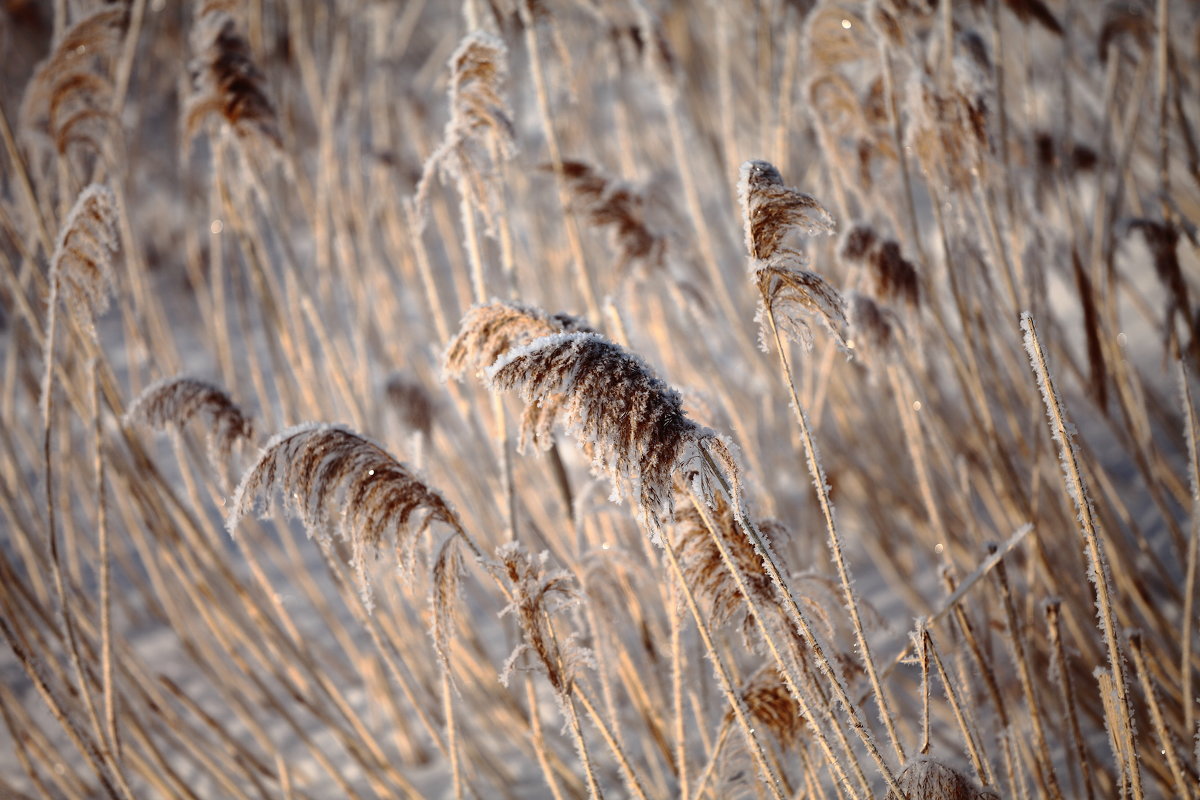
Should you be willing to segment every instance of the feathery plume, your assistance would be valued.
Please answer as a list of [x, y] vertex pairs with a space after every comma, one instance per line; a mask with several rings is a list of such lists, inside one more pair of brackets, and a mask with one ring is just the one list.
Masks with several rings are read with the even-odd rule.
[[577, 677], [583, 668], [594, 666], [593, 655], [589, 649], [579, 644], [574, 636], [560, 642], [554, 633], [550, 623], [551, 615], [579, 603], [580, 594], [571, 574], [564, 570], [550, 570], [547, 565], [548, 553], [544, 551], [535, 558], [516, 541], [501, 545], [496, 551], [496, 572], [512, 586], [512, 601], [500, 614], [512, 614], [520, 625], [524, 641], [516, 647], [506, 662], [500, 677], [502, 683], [507, 684], [522, 654], [531, 652], [546, 675], [558, 698], [562, 699], [568, 696]]
[[160, 380], [147, 387], [130, 406], [124, 417], [124, 424], [145, 423], [159, 431], [171, 426], [181, 430], [197, 413], [203, 415], [210, 462], [220, 469], [229, 458], [235, 445], [240, 441], [252, 441], [254, 437], [253, 424], [225, 391], [210, 383], [186, 375]]
[[[593, 226], [610, 229], [611, 242], [618, 255], [615, 270], [618, 284], [622, 281], [630, 267], [636, 263], [650, 269], [663, 267], [667, 239], [649, 230], [644, 218], [645, 198], [629, 186], [608, 177], [584, 162], [569, 160], [563, 162], [563, 175], [568, 189], [573, 197], [573, 208], [585, 216]], [[552, 165], [545, 165], [542, 169], [553, 170]]]
[[265, 496], [268, 511], [275, 507], [275, 494], [282, 495], [284, 512], [301, 520], [310, 536], [315, 535], [324, 545], [336, 534], [350, 545], [359, 586], [365, 605], [371, 606], [370, 588], [366, 573], [367, 551], [378, 551], [387, 543], [394, 547], [399, 566], [412, 571], [417, 541], [433, 522], [440, 522], [458, 533], [463, 529], [448, 500], [378, 445], [344, 427], [310, 422], [283, 431], [267, 442], [254, 465], [246, 472], [234, 494], [226, 526], [232, 536], [242, 518], [258, 509]]
[[496, 162], [510, 158], [515, 153], [514, 130], [510, 112], [500, 90], [507, 74], [507, 48], [499, 38], [480, 30], [465, 37], [451, 57], [450, 114], [441, 143], [427, 160], [417, 187], [418, 207], [426, 203], [435, 169], [458, 182], [474, 208], [489, 209], [488, 178]]
[[537, 307], [518, 303], [495, 300], [489, 304], [472, 306], [461, 320], [459, 331], [448, 345], [443, 361], [443, 372], [446, 377], [461, 379], [468, 370], [481, 371], [493, 363], [508, 350], [539, 337], [559, 333], [594, 332], [583, 319], [564, 313], [550, 314]]
[[111, 112], [113, 86], [108, 74], [117, 55], [128, 20], [128, 9], [107, 7], [88, 14], [65, 31], [49, 56], [37, 66], [23, 96], [19, 114], [22, 129], [26, 132], [44, 132], [54, 144], [58, 154], [66, 153], [71, 144], [84, 143], [99, 151], [114, 122]]
[[83, 189], [65, 220], [59, 234], [50, 267], [50, 305], [54, 306], [59, 296], [83, 329], [95, 335], [94, 320], [107, 309], [116, 284], [112, 261], [119, 244], [116, 201], [110, 189], [100, 184], [91, 184]]
[[760, 294], [759, 306], [755, 319], [760, 323], [760, 347], [767, 351], [767, 306], [769, 306], [781, 331], [789, 338], [808, 349], [812, 347], [812, 334], [806, 318], [816, 316], [841, 348], [847, 349], [844, 332], [847, 325], [845, 303], [840, 293], [819, 274], [806, 270], [807, 262], [799, 253], [788, 253], [784, 256], [778, 255], [767, 265], [761, 267], [754, 273]]
[[795, 228], [810, 236], [820, 233], [831, 234], [836, 226], [833, 218], [815, 198], [794, 188], [785, 186], [779, 170], [767, 161], [751, 160], [741, 166], [737, 191], [743, 213], [747, 251], [754, 261], [766, 261], [780, 251], [785, 235]]
[[279, 151], [282, 141], [275, 109], [266, 91], [266, 78], [255, 62], [248, 42], [239, 29], [237, 21], [222, 3], [210, 3], [202, 6], [190, 37], [193, 58], [188, 65], [192, 92], [184, 108], [184, 141], [190, 143], [209, 119], [216, 117], [224, 120], [242, 142], [255, 146], [266, 145], [268, 152]]
[[[774, 666], [764, 666], [757, 670], [740, 690], [739, 695], [756, 727], [761, 727], [771, 732], [785, 748], [794, 743], [803, 729], [805, 721], [798, 705], [791, 695]], [[726, 711], [725, 718], [727, 723], [732, 721], [732, 711]]]
[[[924, 800], [987, 800], [997, 796], [989, 790], [982, 790], [975, 785], [971, 779], [954, 769], [932, 758], [924, 756], [918, 756], [911, 759], [904, 767], [898, 777], [899, 786], [908, 798], [920, 798]], [[888, 791], [887, 800], [898, 800], [894, 792]]]
[[871, 227], [863, 223], [857, 223], [846, 230], [839, 247], [839, 255], [844, 261], [865, 264], [870, 256], [878, 246], [878, 237]]
[[808, 260], [799, 251], [782, 246], [784, 239], [792, 230], [808, 235], [833, 232], [836, 222], [814, 197], [785, 185], [778, 170], [768, 162], [751, 159], [741, 166], [737, 191], [743, 213], [745, 241], [760, 296], [757, 319], [760, 324], [760, 344], [766, 351], [768, 307], [777, 325], [786, 335], [810, 349], [812, 338], [805, 316], [816, 316], [828, 329], [838, 343], [845, 348], [844, 331], [846, 325], [844, 304], [839, 294], [823, 277], [806, 269]]
[[[705, 524], [702, 513], [690, 502], [675, 508], [673, 529], [674, 541], [687, 582], [700, 601], [706, 605], [706, 616], [716, 628], [732, 620], [739, 614], [742, 631], [752, 631], [753, 621], [750, 609]], [[777, 608], [779, 602], [774, 584], [763, 569], [761, 559], [740, 527], [728, 503], [718, 496], [713, 506], [711, 517], [724, 543], [744, 580], [755, 604], [762, 608]], [[761, 520], [756, 524], [770, 546], [789, 537], [783, 525], [773, 520]]]
[[674, 512], [673, 478], [677, 475], [689, 482], [699, 495], [711, 501], [717, 492], [711, 482], [715, 477], [703, 451], [718, 461], [735, 488], [738, 474], [729, 445], [712, 430], [701, 427], [683, 414], [681, 395], [661, 381], [640, 358], [593, 332], [549, 335], [508, 352], [486, 371], [492, 390], [518, 389], [529, 411], [551, 397], [559, 400], [554, 415], [590, 450], [594, 468], [610, 477], [616, 499], [628, 495], [636, 505], [636, 514], [655, 537]]

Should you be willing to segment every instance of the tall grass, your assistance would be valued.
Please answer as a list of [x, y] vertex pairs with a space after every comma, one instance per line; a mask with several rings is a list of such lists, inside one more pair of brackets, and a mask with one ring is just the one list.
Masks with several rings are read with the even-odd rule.
[[778, 2], [589, 4], [585, 3], [130, 2], [8, 3], [0, 13], [0, 335], [6, 340], [0, 370], [0, 796], [17, 798], [878, 798], [1200, 798], [1197, 429], [1200, 13], [1190, 2]]

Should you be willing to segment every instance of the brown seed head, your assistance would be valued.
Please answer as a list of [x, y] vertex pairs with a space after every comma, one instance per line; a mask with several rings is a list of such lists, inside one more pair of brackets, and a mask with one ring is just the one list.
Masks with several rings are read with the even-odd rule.
[[740, 170], [737, 191], [743, 212], [747, 250], [752, 260], [767, 260], [781, 250], [784, 236], [794, 229], [809, 235], [833, 232], [835, 225], [833, 218], [815, 198], [798, 190], [784, 185], [782, 177], [777, 168], [765, 161], [753, 160], [744, 163]]
[[[761, 727], [771, 732], [785, 748], [790, 746], [803, 730], [804, 720], [798, 705], [791, 696], [774, 666], [759, 668], [740, 691], [740, 696], [756, 728]], [[726, 711], [726, 721], [732, 720], [732, 711]]]
[[184, 141], [191, 142], [209, 119], [218, 118], [224, 121], [243, 143], [256, 147], [266, 146], [267, 152], [278, 151], [282, 143], [275, 109], [266, 92], [266, 78], [255, 62], [248, 42], [240, 31], [236, 18], [218, 3], [202, 10], [196, 21], [190, 39], [194, 59], [188, 64], [192, 91], [184, 110]]
[[202, 415], [207, 434], [209, 458], [214, 466], [222, 469], [239, 441], [252, 441], [254, 437], [253, 423], [223, 390], [207, 382], [186, 376], [179, 376], [158, 381], [145, 389], [127, 410], [124, 420], [126, 424], [144, 423], [159, 431], [169, 426], [181, 429], [197, 414]]
[[110, 111], [113, 87], [109, 74], [117, 57], [128, 21], [128, 9], [104, 7], [85, 16], [65, 31], [48, 57], [38, 64], [26, 88], [19, 112], [20, 126], [25, 133], [44, 133], [53, 142], [58, 153], [63, 154], [74, 144], [86, 144], [99, 153], [115, 122]]
[[283, 496], [283, 511], [301, 520], [308, 532], [326, 543], [336, 534], [351, 545], [351, 565], [355, 568], [364, 601], [370, 607], [370, 588], [366, 573], [367, 552], [377, 552], [386, 542], [392, 545], [400, 565], [412, 571], [418, 539], [432, 522], [441, 522], [455, 531], [462, 531], [457, 516], [446, 499], [420, 479], [413, 470], [390, 456], [382, 447], [341, 426], [311, 423], [285, 430], [268, 441], [254, 466], [245, 473], [234, 495], [226, 525], [232, 535], [241, 519], [254, 511], [266, 497], [268, 510], [274, 506], [276, 493]]
[[107, 309], [116, 286], [112, 257], [118, 249], [117, 215], [116, 200], [108, 187], [92, 183], [81, 192], [61, 227], [50, 265], [50, 303], [54, 304], [59, 296], [81, 327], [95, 335], [94, 320]]
[[[899, 786], [908, 798], [927, 800], [981, 800], [992, 795], [980, 789], [967, 776], [929, 757], [919, 756], [912, 759], [905, 765], [897, 779]], [[895, 793], [888, 791], [887, 800], [897, 800]]]
[[393, 375], [388, 379], [385, 389], [386, 397], [399, 416], [404, 425], [412, 431], [420, 432], [428, 438], [431, 434], [436, 414], [435, 402], [426, 386], [412, 376], [398, 373]]
[[492, 390], [517, 389], [530, 410], [550, 399], [555, 403], [554, 417], [590, 449], [594, 467], [611, 478], [615, 496], [628, 495], [634, 500], [638, 516], [655, 536], [674, 513], [672, 478], [678, 474], [693, 485], [704, 498], [715, 496], [714, 475], [700, 448], [716, 460], [736, 487], [737, 469], [728, 445], [713, 431], [703, 428], [684, 415], [681, 395], [659, 379], [641, 359], [599, 335], [590, 333], [548, 335], [506, 353], [486, 371]]

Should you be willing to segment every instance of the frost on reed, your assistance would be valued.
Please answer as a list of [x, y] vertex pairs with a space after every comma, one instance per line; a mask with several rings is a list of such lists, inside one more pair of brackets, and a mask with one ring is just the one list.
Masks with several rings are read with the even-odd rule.
[[[899, 786], [908, 798], [924, 800], [997, 800], [997, 795], [990, 790], [978, 788], [971, 779], [954, 769], [932, 758], [919, 756], [910, 760], [904, 767], [898, 777]], [[899, 800], [894, 792], [889, 792], [886, 796], [887, 800]]]
[[[548, 399], [556, 400], [553, 415], [589, 449], [594, 468], [610, 477], [616, 499], [628, 495], [636, 505], [637, 516], [655, 537], [674, 513], [674, 479], [677, 475], [702, 497], [711, 500], [717, 495], [713, 483], [718, 477], [705, 453], [716, 461], [735, 485], [738, 474], [730, 447], [721, 436], [684, 416], [681, 395], [658, 378], [640, 358], [593, 332], [548, 335], [507, 353], [486, 371], [492, 390], [518, 390], [527, 407], [527, 415]], [[553, 420], [541, 419], [544, 426]]]
[[535, 557], [517, 542], [509, 542], [497, 548], [494, 571], [512, 587], [511, 600], [501, 613], [514, 616], [521, 629], [523, 641], [509, 656], [500, 675], [501, 683], [507, 685], [522, 656], [530, 652], [548, 679], [558, 698], [562, 700], [570, 693], [575, 680], [581, 670], [595, 665], [592, 652], [578, 643], [574, 636], [560, 642], [551, 627], [552, 616], [578, 603], [579, 593], [573, 576], [567, 570], [552, 570], [547, 567], [548, 553], [544, 552]]
[[564, 313], [550, 314], [539, 308], [514, 302], [495, 300], [488, 304], [472, 306], [464, 315], [458, 332], [448, 345], [443, 361], [444, 376], [461, 380], [468, 371], [481, 371], [491, 365], [508, 350], [539, 337], [559, 333], [594, 332], [584, 319]]
[[179, 376], [160, 380], [147, 387], [127, 410], [124, 418], [125, 424], [144, 423], [157, 430], [162, 430], [170, 426], [181, 430], [195, 415], [201, 415], [206, 432], [209, 459], [214, 466], [221, 468], [229, 459], [235, 445], [242, 441], [252, 441], [254, 437], [253, 423], [225, 391], [215, 385], [192, 377]]
[[821, 276], [806, 269], [808, 260], [797, 250], [785, 246], [785, 238], [794, 231], [808, 236], [833, 232], [836, 222], [813, 196], [784, 185], [780, 172], [768, 162], [753, 160], [742, 165], [737, 189], [743, 213], [746, 245], [755, 279], [760, 291], [760, 304], [757, 318], [760, 323], [760, 341], [765, 349], [768, 322], [773, 317], [775, 325], [790, 338], [808, 348], [812, 346], [812, 335], [805, 317], [816, 316], [843, 348], [846, 323], [844, 303], [839, 293]]
[[366, 555], [388, 545], [394, 548], [399, 566], [412, 572], [418, 540], [433, 522], [441, 522], [458, 534], [462, 528], [448, 500], [376, 444], [342, 426], [309, 422], [283, 431], [267, 442], [256, 462], [243, 477], [233, 497], [226, 525], [232, 535], [242, 518], [264, 505], [267, 512], [274, 511], [276, 494], [283, 497], [282, 511], [302, 521], [310, 536], [315, 534], [323, 545], [329, 544], [335, 534], [351, 546], [351, 561], [365, 605], [372, 605], [366, 570]]
[[485, 210], [490, 207], [488, 179], [496, 163], [511, 157], [515, 150], [512, 116], [501, 92], [507, 73], [507, 47], [498, 37], [477, 30], [465, 37], [451, 57], [450, 110], [442, 141], [426, 161], [417, 189], [418, 206], [423, 207], [428, 199], [432, 176], [438, 170], [456, 182], [473, 207]]
[[248, 42], [238, 28], [238, 22], [223, 3], [207, 3], [202, 5], [190, 37], [193, 58], [188, 65], [191, 84], [191, 94], [184, 108], [184, 141], [190, 143], [209, 119], [222, 118], [244, 144], [270, 152], [278, 151], [283, 146], [275, 109], [266, 91], [266, 78], [255, 62]]
[[100, 184], [90, 184], [81, 192], [61, 228], [51, 262], [49, 280], [50, 287], [49, 310], [53, 315], [59, 298], [83, 329], [95, 335], [94, 320], [107, 309], [116, 284], [112, 261], [119, 245], [116, 202], [111, 190]]
[[[704, 516], [692, 503], [678, 507], [674, 514], [673, 541], [679, 555], [684, 575], [698, 600], [706, 606], [707, 617], [715, 628], [731, 621], [738, 621], [744, 631], [749, 632], [754, 628], [751, 611], [704, 521]], [[761, 608], [777, 608], [779, 602], [774, 584], [762, 568], [762, 560], [746, 535], [742, 532], [728, 503], [719, 496], [713, 506], [711, 517], [717, 530], [745, 581], [753, 602]], [[771, 548], [789, 537], [783, 525], [773, 520], [761, 520], [755, 523]]]
[[21, 129], [28, 135], [47, 135], [59, 154], [65, 154], [72, 144], [86, 144], [99, 151], [114, 121], [110, 110], [113, 88], [108, 72], [117, 55], [128, 20], [128, 10], [123, 7], [105, 7], [88, 14], [66, 30], [48, 57], [39, 64], [26, 88], [19, 112]]

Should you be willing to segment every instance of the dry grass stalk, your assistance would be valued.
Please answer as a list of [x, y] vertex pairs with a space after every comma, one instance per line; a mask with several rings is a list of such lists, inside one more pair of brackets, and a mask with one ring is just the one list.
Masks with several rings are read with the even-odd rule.
[[[773, 336], [783, 375], [801, 434], [807, 465], [822, 512], [831, 551], [842, 587], [845, 604], [850, 613], [857, 645], [893, 749], [899, 759], [904, 760], [904, 752], [897, 735], [886, 695], [880, 682], [865, 636], [859, 607], [835, 522], [828, 484], [804, 409], [800, 402], [772, 300], [761, 278], [763, 271], [761, 267], [758, 271], [761, 306]], [[765, 253], [771, 261], [789, 252], [779, 249], [779, 243], [793, 226], [806, 232], [812, 229], [811, 212], [803, 209], [820, 208], [819, 204], [798, 198], [799, 192], [782, 186], [782, 178], [771, 164], [751, 161], [743, 165], [739, 187], [748, 247], [752, 264], [760, 262], [759, 253]], [[872, 758], [891, 788], [895, 789], [895, 779], [874, 742], [843, 682], [833, 669], [832, 663], [814, 637], [811, 625], [801, 614], [768, 549], [764, 553], [764, 566], [784, 596], [785, 606], [792, 620], [803, 633], [823, 669], [828, 672], [837, 697]], [[749, 537], [757, 537], [753, 527], [743, 518], [742, 523]], [[825, 225], [820, 230], [831, 231], [833, 222], [824, 212]], [[773, 201], [781, 204], [778, 212], [771, 211]], [[756, 542], [762, 552], [762, 543]]]
[[369, 607], [371, 595], [367, 572], [367, 555], [389, 544], [395, 551], [399, 567], [412, 571], [419, 537], [436, 521], [456, 532], [462, 531], [458, 518], [445, 497], [375, 443], [341, 426], [311, 423], [292, 427], [276, 435], [263, 448], [256, 462], [244, 475], [233, 496], [226, 526], [232, 535], [243, 517], [254, 512], [265, 500], [268, 512], [275, 507], [277, 494], [283, 497], [282, 510], [301, 520], [309, 534], [328, 544], [335, 533], [350, 545], [360, 593]]
[[1113, 600], [1112, 580], [1092, 501], [1087, 489], [1074, 439], [1075, 427], [1066, 419], [1057, 390], [1049, 371], [1033, 318], [1026, 311], [1021, 318], [1025, 346], [1046, 408], [1052, 439], [1059, 444], [1059, 456], [1065, 487], [1077, 511], [1088, 559], [1088, 577], [1095, 589], [1099, 628], [1105, 639], [1108, 659], [1109, 677], [1116, 693], [1112, 701], [1105, 700], [1106, 710], [1115, 710], [1117, 717], [1109, 717], [1106, 722], [1118, 746], [1114, 752], [1124, 754], [1123, 775], [1129, 781], [1135, 796], [1142, 796], [1141, 776], [1133, 740], [1133, 708], [1128, 696], [1128, 683], [1125, 675], [1124, 658], [1117, 636], [1117, 621]]
[[542, 337], [506, 353], [487, 370], [488, 383], [495, 390], [517, 389], [530, 411], [552, 398], [556, 418], [590, 450], [594, 467], [607, 475], [613, 484], [614, 497], [627, 496], [635, 503], [636, 516], [656, 534], [674, 514], [674, 476], [694, 485], [700, 497], [712, 498], [715, 494], [715, 475], [704, 459], [703, 451], [713, 454], [736, 482], [737, 474], [729, 444], [712, 430], [700, 426], [684, 415], [682, 396], [658, 378], [640, 358], [594, 333], [566, 333]]
[[486, 218], [491, 219], [492, 199], [488, 188], [496, 165], [503, 159], [510, 158], [515, 151], [513, 125], [510, 112], [502, 94], [502, 87], [507, 75], [507, 48], [501, 40], [488, 33], [477, 31], [464, 38], [450, 59], [450, 113], [441, 142], [426, 161], [417, 190], [418, 204], [423, 208], [428, 201], [433, 174], [437, 171], [456, 181], [473, 208], [484, 211]]
[[251, 420], [223, 389], [205, 381], [185, 376], [161, 379], [147, 387], [129, 407], [125, 415], [125, 424], [144, 423], [160, 431], [170, 426], [180, 430], [196, 415], [202, 415], [210, 460], [214, 466], [223, 466], [231, 456], [235, 446], [241, 441], [252, 442], [255, 437], [254, 426]]
[[1065, 649], [1062, 640], [1060, 620], [1061, 616], [1061, 601], [1055, 598], [1046, 602], [1044, 606], [1051, 648], [1050, 671], [1051, 681], [1058, 686], [1067, 710], [1068, 727], [1074, 759], [1071, 763], [1079, 770], [1082, 782], [1083, 796], [1090, 800], [1095, 797], [1091, 767], [1078, 718], [1074, 687]]
[[192, 90], [183, 111], [183, 134], [185, 142], [192, 142], [208, 121], [214, 117], [224, 121], [240, 140], [265, 154], [279, 150], [283, 143], [274, 106], [267, 92], [265, 76], [254, 60], [250, 45], [240, 30], [236, 18], [221, 3], [207, 3], [200, 8], [190, 39], [193, 57], [188, 66]]

